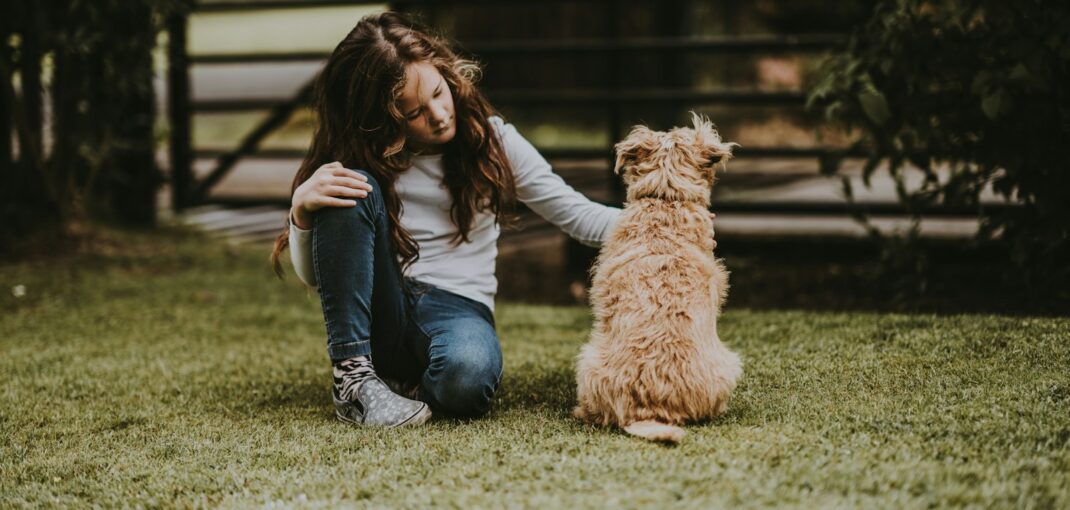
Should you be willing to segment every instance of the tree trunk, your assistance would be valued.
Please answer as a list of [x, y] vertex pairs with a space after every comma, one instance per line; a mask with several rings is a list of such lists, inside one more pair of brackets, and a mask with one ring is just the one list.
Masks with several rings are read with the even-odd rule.
[[[9, 70], [13, 67], [12, 52], [6, 41], [10, 38], [8, 32], [4, 29], [0, 34], [0, 79], [4, 80], [0, 86], [0, 182], [10, 182], [12, 175], [15, 160], [11, 141], [13, 133], [14, 99], [11, 88], [12, 74]], [[5, 191], [4, 199], [8, 198]]]
[[[108, 102], [114, 105], [113, 129], [117, 138], [121, 143], [114, 151], [113, 168], [106, 172], [101, 188], [101, 199], [107, 201], [109, 210], [107, 216], [119, 223], [134, 226], [154, 226], [156, 218], [156, 192], [161, 180], [155, 159], [154, 127], [155, 109], [153, 82], [153, 66], [151, 50], [155, 40], [151, 8], [145, 1], [127, 3], [115, 13], [114, 24], [110, 33], [114, 49], [111, 68], [129, 74], [125, 90], [106, 88], [102, 92], [111, 92]], [[102, 74], [107, 74], [109, 68], [105, 67]], [[106, 61], [97, 64], [107, 66]]]
[[[58, 198], [49, 184], [42, 154], [41, 67], [42, 49], [38, 35], [41, 28], [41, 6], [31, 1], [10, 4], [9, 16], [2, 25], [2, 50], [0, 56], [0, 135], [4, 139], [0, 147], [0, 181], [4, 184], [0, 189], [0, 214], [4, 219], [0, 224], [0, 257], [16, 256], [29, 246], [52, 243], [62, 236], [62, 215], [58, 207]], [[16, 52], [8, 44], [10, 34], [18, 34], [20, 42]], [[13, 81], [16, 69], [20, 80], [20, 94], [16, 96]], [[11, 139], [12, 132], [17, 133], [18, 145], [17, 158]]]
[[60, 34], [77, 34], [61, 36], [55, 51], [55, 78], [53, 82], [54, 137], [55, 143], [52, 161], [55, 170], [78, 190], [85, 212], [96, 219], [127, 226], [153, 226], [156, 218], [156, 192], [161, 179], [155, 162], [153, 69], [151, 53], [155, 40], [151, 6], [142, 0], [130, 2], [105, 1], [70, 4], [60, 12]]

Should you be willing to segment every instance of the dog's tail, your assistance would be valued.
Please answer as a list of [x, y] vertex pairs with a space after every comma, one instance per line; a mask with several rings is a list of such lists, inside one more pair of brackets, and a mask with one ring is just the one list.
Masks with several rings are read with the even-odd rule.
[[624, 431], [635, 436], [652, 441], [676, 444], [680, 442], [687, 433], [683, 428], [673, 425], [661, 422], [649, 420], [635, 422], [623, 427]]

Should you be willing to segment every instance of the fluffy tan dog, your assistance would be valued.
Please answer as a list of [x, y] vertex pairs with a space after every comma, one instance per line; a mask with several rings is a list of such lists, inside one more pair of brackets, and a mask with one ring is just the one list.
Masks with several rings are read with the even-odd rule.
[[590, 297], [595, 319], [589, 341], [582, 349], [577, 362], [578, 402], [573, 415], [589, 423], [620, 426], [630, 434], [656, 441], [679, 442], [686, 432], [677, 425], [722, 414], [742, 372], [740, 357], [722, 344], [717, 333], [717, 317], [727, 294], [727, 270], [713, 255], [712, 226], [708, 211], [716, 167], [731, 157], [732, 143], [724, 143], [709, 121], [693, 113], [693, 128], [676, 128], [668, 132], [655, 132], [637, 125], [625, 140], [617, 144], [616, 171], [622, 175], [628, 190], [623, 215], [602, 248], [595, 266]]

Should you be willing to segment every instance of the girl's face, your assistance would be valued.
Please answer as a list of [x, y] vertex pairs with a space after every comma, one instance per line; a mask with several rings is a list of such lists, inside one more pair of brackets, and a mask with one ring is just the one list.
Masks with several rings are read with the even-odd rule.
[[406, 134], [412, 149], [423, 151], [434, 150], [435, 146], [447, 143], [455, 136], [456, 130], [454, 102], [451, 91], [445, 79], [431, 63], [421, 62], [407, 65], [405, 84], [398, 102], [398, 106], [404, 117]]

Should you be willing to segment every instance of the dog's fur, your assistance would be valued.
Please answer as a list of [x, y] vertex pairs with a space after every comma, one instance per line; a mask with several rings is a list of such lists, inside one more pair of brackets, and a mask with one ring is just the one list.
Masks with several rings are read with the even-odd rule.
[[578, 402], [573, 415], [589, 423], [618, 426], [631, 434], [655, 441], [678, 442], [686, 433], [679, 426], [689, 421], [713, 417], [722, 413], [742, 371], [740, 356], [724, 347], [718, 336], [715, 322], [728, 291], [727, 270], [713, 255], [712, 222], [708, 212], [716, 167], [723, 167], [735, 144], [723, 142], [709, 121], [693, 113], [693, 126], [659, 133], [637, 125], [625, 140], [617, 144], [616, 170], [627, 184], [627, 198], [622, 217], [604, 244], [594, 268], [590, 298], [595, 319], [590, 338], [577, 359]]

